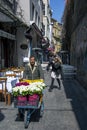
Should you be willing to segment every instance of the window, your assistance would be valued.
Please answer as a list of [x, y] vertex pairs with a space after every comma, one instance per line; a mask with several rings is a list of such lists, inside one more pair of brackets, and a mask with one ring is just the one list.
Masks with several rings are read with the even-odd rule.
[[43, 13], [44, 16], [45, 14], [45, 5], [44, 3], [42, 7]]
[[38, 17], [38, 25], [40, 28], [40, 17]]
[[36, 24], [39, 24], [37, 23], [38, 17], [38, 15], [36, 11], [35, 20]]
[[32, 2], [32, 19], [30, 20], [34, 20], [34, 4]]

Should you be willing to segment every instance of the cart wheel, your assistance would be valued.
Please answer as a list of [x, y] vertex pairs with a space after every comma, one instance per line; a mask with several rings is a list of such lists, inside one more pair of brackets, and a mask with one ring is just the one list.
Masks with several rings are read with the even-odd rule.
[[28, 122], [27, 115], [27, 111], [25, 111], [24, 120], [24, 127], [27, 128], [28, 128], [29, 120]]
[[42, 101], [40, 108], [40, 116], [42, 117], [44, 113], [44, 103]]

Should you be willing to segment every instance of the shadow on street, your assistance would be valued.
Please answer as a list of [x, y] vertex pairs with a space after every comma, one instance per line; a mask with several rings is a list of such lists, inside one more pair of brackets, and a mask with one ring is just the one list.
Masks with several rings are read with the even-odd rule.
[[3, 121], [5, 117], [3, 113], [2, 113], [0, 109], [0, 121]]
[[79, 126], [80, 130], [87, 130], [87, 110], [86, 112], [87, 108], [86, 110], [87, 105], [84, 103], [87, 102], [86, 98], [85, 100], [84, 98], [81, 91], [81, 87], [80, 89], [81, 85], [80, 87], [78, 83], [77, 85], [74, 81], [75, 80], [65, 80], [63, 86], [64, 84], [64, 88], [67, 100], [68, 99], [70, 99], [70, 102], [72, 107], [72, 111], [73, 111]]

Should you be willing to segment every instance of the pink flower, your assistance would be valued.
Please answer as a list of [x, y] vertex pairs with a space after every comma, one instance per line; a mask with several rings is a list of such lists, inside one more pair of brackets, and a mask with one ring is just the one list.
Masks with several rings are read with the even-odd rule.
[[21, 86], [22, 85], [26, 86], [30, 84], [26, 82], [20, 82], [15, 84], [17, 85], [15, 86]]

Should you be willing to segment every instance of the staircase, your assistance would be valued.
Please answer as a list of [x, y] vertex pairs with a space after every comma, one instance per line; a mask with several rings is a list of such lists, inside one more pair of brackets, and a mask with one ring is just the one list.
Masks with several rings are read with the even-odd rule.
[[74, 79], [76, 77], [76, 73], [77, 69], [73, 66], [67, 64], [63, 64], [62, 67], [63, 78], [66, 79]]

